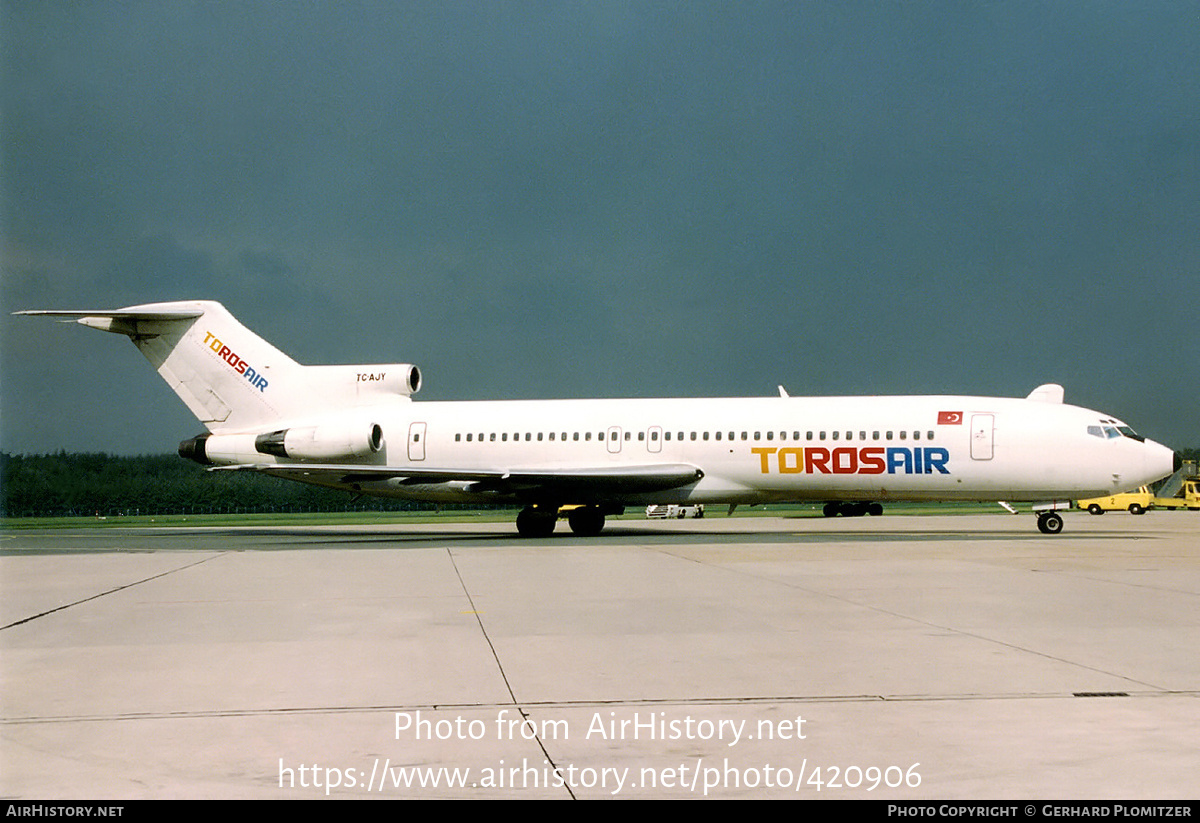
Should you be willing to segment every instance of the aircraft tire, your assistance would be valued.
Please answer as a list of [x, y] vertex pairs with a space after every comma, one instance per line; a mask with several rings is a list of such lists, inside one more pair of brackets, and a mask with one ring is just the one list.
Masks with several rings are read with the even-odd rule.
[[836, 502], [828, 502], [823, 507], [822, 512], [825, 517], [835, 517], [839, 512], [840, 504]]
[[1038, 529], [1044, 534], [1051, 535], [1060, 533], [1063, 528], [1063, 522], [1062, 517], [1055, 512], [1054, 511], [1044, 512], [1038, 516]]
[[868, 504], [867, 513], [871, 516], [879, 516], [883, 514], [883, 507], [879, 502]]
[[578, 536], [595, 536], [601, 532], [605, 523], [605, 516], [598, 507], [587, 506], [572, 510], [568, 516], [568, 523], [572, 531]]
[[528, 506], [518, 514], [516, 521], [517, 530], [523, 537], [542, 538], [550, 536], [554, 531], [558, 513], [542, 511]]
[[839, 505], [839, 510], [842, 515], [848, 517], [860, 517], [866, 515], [868, 510], [868, 504], [858, 502], [853, 503], [843, 503]]

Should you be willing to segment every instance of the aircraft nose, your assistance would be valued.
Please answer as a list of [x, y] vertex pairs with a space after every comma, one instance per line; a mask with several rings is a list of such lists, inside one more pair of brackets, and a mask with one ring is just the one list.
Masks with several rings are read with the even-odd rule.
[[1144, 471], [1142, 483], [1148, 484], [1169, 476], [1180, 469], [1183, 462], [1181, 453], [1155, 441], [1147, 439], [1143, 445], [1143, 467]]

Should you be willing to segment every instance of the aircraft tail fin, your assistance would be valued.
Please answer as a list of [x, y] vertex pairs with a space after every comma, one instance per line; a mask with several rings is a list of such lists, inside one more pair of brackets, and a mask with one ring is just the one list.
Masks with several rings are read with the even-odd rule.
[[140, 305], [115, 310], [49, 311], [23, 311], [16, 314], [63, 317], [94, 329], [127, 335], [191, 411], [210, 431], [247, 430], [268, 426], [291, 414], [295, 406], [306, 399], [296, 390], [303, 382], [298, 379], [303, 367], [239, 323], [221, 304], [209, 300]]
[[301, 422], [319, 422], [327, 413], [405, 401], [421, 387], [420, 369], [410, 364], [303, 366], [239, 323], [225, 307], [215, 301], [188, 301], [140, 305], [112, 310], [22, 311], [15, 314], [61, 317], [95, 329], [127, 335], [204, 426], [212, 433], [264, 433]]

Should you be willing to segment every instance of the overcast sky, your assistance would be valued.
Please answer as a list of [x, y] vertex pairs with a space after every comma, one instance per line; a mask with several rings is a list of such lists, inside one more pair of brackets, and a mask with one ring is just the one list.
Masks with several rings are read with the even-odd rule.
[[940, 393], [1022, 396], [1044, 381], [1064, 384], [1068, 402], [1106, 411], [1173, 447], [1200, 446], [1200, 5], [1196, 2], [482, 2], [0, 2], [2, 180], [0, 449], [21, 454], [64, 449], [159, 454], [203, 429], [124, 338], [7, 314], [17, 309], [104, 308], [171, 299], [219, 299], [246, 324], [303, 363], [414, 362], [424, 369], [423, 399], [771, 395], [780, 382], [794, 395]]

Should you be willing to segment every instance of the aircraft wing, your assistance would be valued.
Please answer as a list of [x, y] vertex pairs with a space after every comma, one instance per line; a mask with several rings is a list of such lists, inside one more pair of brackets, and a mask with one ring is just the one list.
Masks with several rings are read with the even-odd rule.
[[681, 463], [638, 466], [609, 466], [590, 468], [477, 470], [318, 464], [248, 464], [214, 467], [211, 471], [230, 470], [253, 471], [287, 479], [320, 484], [348, 485], [397, 479], [401, 485], [432, 485], [455, 482], [472, 483], [470, 491], [561, 499], [643, 493], [668, 490], [694, 483], [704, 476], [703, 471], [694, 465]]

